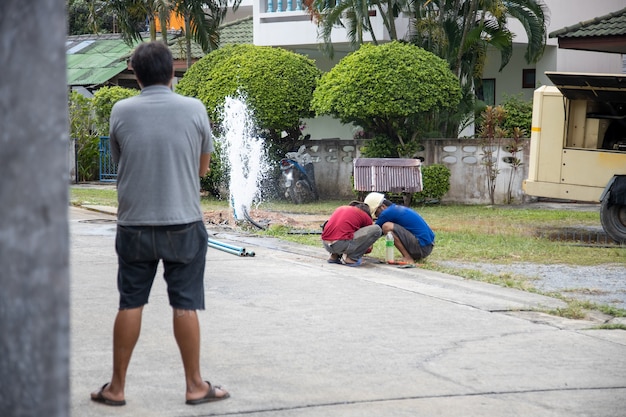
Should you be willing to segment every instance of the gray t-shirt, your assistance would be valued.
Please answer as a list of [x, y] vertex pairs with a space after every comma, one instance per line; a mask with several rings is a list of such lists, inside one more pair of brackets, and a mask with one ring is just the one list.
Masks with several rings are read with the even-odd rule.
[[214, 149], [209, 120], [205, 106], [197, 99], [178, 95], [162, 84], [143, 88], [141, 95], [121, 100], [113, 106], [110, 118], [110, 141], [113, 160], [119, 164], [117, 181], [118, 197], [118, 225], [166, 225], [185, 224], [201, 220], [199, 168], [201, 154], [212, 153]]

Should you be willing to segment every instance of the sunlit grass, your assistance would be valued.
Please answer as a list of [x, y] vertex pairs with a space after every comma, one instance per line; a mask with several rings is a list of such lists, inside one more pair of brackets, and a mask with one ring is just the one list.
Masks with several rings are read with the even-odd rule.
[[[439, 261], [484, 262], [503, 264], [522, 262], [545, 264], [594, 265], [616, 263], [626, 263], [626, 250], [622, 247], [594, 247], [578, 245], [572, 242], [558, 242], [540, 236], [539, 231], [574, 226], [600, 226], [599, 215], [596, 211], [557, 210], [518, 208], [514, 206], [445, 205], [415, 207], [437, 234], [435, 249], [427, 260], [426, 266]], [[263, 202], [258, 209], [285, 214], [310, 214], [328, 217], [336, 207], [349, 202], [345, 200], [325, 200], [307, 204], [296, 205], [286, 201]], [[72, 205], [91, 204], [117, 206], [117, 193], [115, 189], [105, 189], [70, 187]], [[281, 227], [274, 230], [254, 232], [276, 236], [285, 240], [312, 246], [320, 246], [320, 235], [291, 234], [289, 228]], [[201, 203], [203, 211], [228, 209], [228, 201], [203, 196]], [[384, 243], [382, 239], [377, 241], [370, 256], [384, 260]]]
[[113, 189], [80, 188], [76, 187], [70, 187], [70, 203], [75, 206], [86, 205], [99, 205], [117, 207], [117, 190]]

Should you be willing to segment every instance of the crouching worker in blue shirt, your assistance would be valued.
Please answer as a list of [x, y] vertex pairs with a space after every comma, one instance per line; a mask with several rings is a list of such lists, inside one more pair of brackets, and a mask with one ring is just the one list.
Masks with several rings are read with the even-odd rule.
[[402, 261], [412, 263], [422, 260], [428, 256], [432, 251], [434, 244], [435, 234], [421, 216], [415, 211], [407, 207], [395, 204], [386, 199], [384, 194], [373, 192], [367, 195], [364, 201], [370, 208], [371, 214], [376, 224], [382, 228], [382, 236], [385, 236], [388, 232], [392, 232], [394, 239], [394, 244], [403, 256]]

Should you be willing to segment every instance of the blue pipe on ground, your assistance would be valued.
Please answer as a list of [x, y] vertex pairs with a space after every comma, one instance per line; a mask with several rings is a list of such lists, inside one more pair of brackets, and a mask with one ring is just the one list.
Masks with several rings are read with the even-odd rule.
[[208, 242], [211, 243], [231, 249], [243, 252], [247, 251], [245, 249], [245, 248], [236, 246], [222, 242], [212, 239], [211, 240], [209, 237]]
[[208, 246], [212, 248], [218, 249], [223, 251], [229, 253], [239, 256], [245, 256], [245, 252], [241, 251], [240, 251], [216, 244], [209, 242], [208, 241]]

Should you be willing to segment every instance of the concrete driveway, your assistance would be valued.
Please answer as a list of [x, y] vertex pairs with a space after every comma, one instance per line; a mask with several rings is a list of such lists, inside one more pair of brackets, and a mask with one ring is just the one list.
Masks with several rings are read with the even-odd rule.
[[209, 247], [205, 287], [208, 308], [201, 315], [203, 373], [207, 379], [228, 389], [233, 396], [226, 401], [192, 407], [184, 404], [184, 382], [181, 362], [172, 333], [171, 313], [162, 279], [156, 279], [150, 302], [145, 308], [142, 334], [129, 369], [125, 407], [113, 408], [89, 401], [89, 393], [110, 379], [112, 325], [117, 308], [116, 257], [114, 250], [115, 216], [70, 207], [72, 348], [71, 355], [72, 416], [99, 416], [276, 416], [281, 417], [356, 416], [482, 416], [621, 416], [626, 408], [626, 331], [593, 329], [599, 322], [562, 319], [538, 311], [563, 306], [560, 300], [419, 269], [404, 269], [371, 263], [359, 268], [327, 264], [324, 248], [303, 247], [277, 240], [209, 229], [210, 237], [254, 251], [255, 257], [240, 257]]

